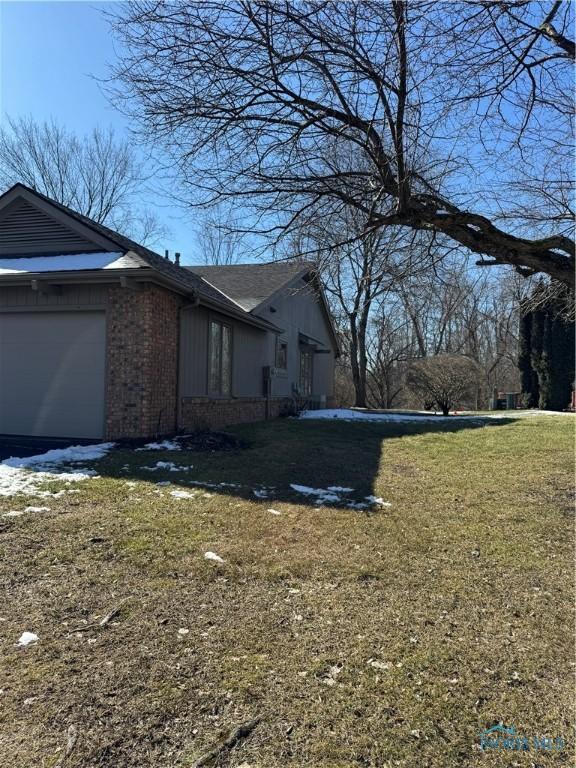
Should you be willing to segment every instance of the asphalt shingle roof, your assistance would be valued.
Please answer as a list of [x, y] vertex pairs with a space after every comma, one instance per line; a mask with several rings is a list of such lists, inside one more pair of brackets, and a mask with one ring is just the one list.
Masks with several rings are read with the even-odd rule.
[[141, 262], [131, 266], [147, 266], [187, 287], [201, 296], [237, 312], [238, 308], [232, 301], [222, 294], [199, 276], [176, 264], [125, 236], [109, 228], [33, 189], [19, 183], [12, 188], [21, 187], [112, 242], [124, 252], [130, 251], [140, 257]]
[[232, 299], [245, 310], [250, 312], [298, 275], [309, 271], [312, 267], [310, 263], [299, 261], [297, 262], [279, 262], [264, 264], [251, 264], [206, 266], [202, 265], [186, 267], [190, 272], [203, 278], [224, 294]]

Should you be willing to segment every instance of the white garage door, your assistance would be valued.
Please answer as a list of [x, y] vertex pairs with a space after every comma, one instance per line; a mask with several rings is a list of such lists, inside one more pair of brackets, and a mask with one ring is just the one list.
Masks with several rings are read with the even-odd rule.
[[0, 313], [0, 434], [58, 437], [102, 438], [104, 429], [105, 355], [105, 317], [103, 312], [56, 312]]

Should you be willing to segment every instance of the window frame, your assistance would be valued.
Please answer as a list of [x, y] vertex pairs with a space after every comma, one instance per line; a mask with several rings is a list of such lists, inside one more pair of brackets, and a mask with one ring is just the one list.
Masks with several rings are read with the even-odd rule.
[[[274, 359], [275, 367], [280, 373], [286, 373], [288, 369], [288, 340], [277, 337], [276, 340], [275, 355]], [[279, 352], [282, 346], [284, 346], [285, 352], [285, 366], [278, 365], [278, 360]]]
[[[208, 322], [208, 344], [207, 367], [207, 392], [209, 397], [214, 398], [231, 398], [233, 389], [233, 326], [229, 323], [216, 317], [210, 316]], [[212, 328], [214, 324], [220, 328], [219, 336], [218, 365], [218, 388], [213, 390], [212, 386], [213, 377], [212, 374], [214, 344]], [[224, 328], [228, 332], [229, 344], [229, 358], [228, 385], [227, 391], [225, 391], [223, 386], [224, 382], [223, 374], [224, 370], [223, 362], [224, 358], [224, 341], [225, 333]]]
[[[314, 381], [314, 352], [312, 349], [300, 346], [299, 363], [299, 377], [298, 381], [300, 394], [304, 397], [313, 397]], [[309, 361], [309, 392], [303, 385], [303, 361], [306, 357]]]

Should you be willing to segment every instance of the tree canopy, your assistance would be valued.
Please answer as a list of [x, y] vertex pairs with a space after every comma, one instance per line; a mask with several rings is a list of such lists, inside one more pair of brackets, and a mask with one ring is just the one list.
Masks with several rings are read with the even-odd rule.
[[481, 264], [507, 264], [527, 275], [541, 272], [573, 286], [574, 263], [572, 195], [573, 75], [573, 4], [563, 1], [460, 2], [348, 0], [204, 0], [200, 3], [135, 0], [112, 11], [112, 24], [126, 54], [115, 70], [116, 96], [147, 138], [162, 144], [176, 165], [182, 184], [194, 200], [204, 203], [229, 196], [251, 210], [253, 224], [268, 234], [286, 233], [306, 219], [327, 216], [344, 207], [354, 207], [364, 218], [363, 235], [391, 224], [431, 232], [442, 241], [477, 255]]

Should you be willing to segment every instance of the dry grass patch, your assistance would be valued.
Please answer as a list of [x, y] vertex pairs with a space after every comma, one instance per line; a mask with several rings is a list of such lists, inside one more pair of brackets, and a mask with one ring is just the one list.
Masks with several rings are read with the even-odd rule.
[[[210, 454], [117, 452], [97, 464], [102, 477], [80, 485], [81, 493], [49, 502], [52, 512], [0, 519], [0, 567], [6, 591], [1, 609], [0, 752], [7, 765], [128, 768], [185, 767], [239, 724], [262, 714], [262, 723], [214, 764], [222, 766], [344, 768], [348, 766], [495, 766], [570, 765], [573, 748], [573, 532], [571, 503], [573, 435], [571, 418], [537, 418], [470, 429], [281, 421], [233, 430], [251, 445], [246, 450]], [[564, 753], [480, 753], [477, 732], [501, 720], [527, 734], [561, 736], [569, 742]], [[369, 513], [336, 507], [318, 507], [290, 489], [291, 482], [323, 488], [333, 485], [353, 487], [358, 498], [374, 493], [393, 505]], [[166, 460], [194, 468], [182, 474], [142, 469], [153, 461]], [[23, 630], [35, 631], [41, 640], [23, 649], [14, 645]], [[120, 613], [106, 626], [72, 631], [93, 624], [118, 605]], [[190, 482], [241, 484], [217, 490], [191, 486]], [[67, 731], [72, 725], [78, 737], [66, 756]], [[254, 497], [253, 489], [274, 486], [265, 500]], [[217, 552], [225, 563], [206, 561], [205, 551]], [[173, 489], [188, 490], [192, 498], [173, 498]], [[21, 502], [1, 499], [0, 512]]]

